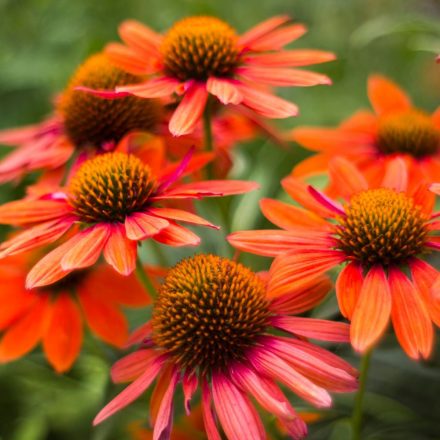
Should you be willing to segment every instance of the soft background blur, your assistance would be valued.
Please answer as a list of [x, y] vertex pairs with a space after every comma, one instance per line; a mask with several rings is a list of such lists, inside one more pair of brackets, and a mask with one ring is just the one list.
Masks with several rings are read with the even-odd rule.
[[[440, 96], [440, 66], [434, 63], [435, 54], [440, 52], [440, 1], [434, 0], [119, 0], [0, 0], [0, 128], [38, 122], [51, 108], [50, 99], [62, 89], [73, 70], [86, 56], [101, 49], [107, 41], [117, 39], [117, 25], [124, 19], [135, 18], [160, 31], [166, 30], [174, 21], [187, 15], [202, 14], [216, 15], [228, 21], [241, 32], [274, 14], [287, 13], [308, 26], [310, 32], [293, 46], [334, 50], [339, 60], [314, 69], [330, 74], [334, 82], [334, 86], [283, 90], [282, 94], [300, 105], [301, 114], [298, 118], [279, 122], [278, 127], [289, 128], [302, 124], [335, 124], [355, 110], [368, 105], [365, 88], [367, 76], [373, 72], [386, 74], [401, 84], [411, 95], [416, 103], [430, 112], [438, 105]], [[147, 419], [147, 400], [144, 396], [139, 402], [96, 429], [91, 429], [91, 421], [96, 412], [119, 388], [108, 384], [108, 367], [120, 354], [88, 336], [80, 359], [70, 373], [60, 376], [53, 373], [38, 350], [19, 362], [0, 366], [0, 440], [100, 440], [128, 438], [127, 425], [135, 419]], [[374, 354], [368, 385], [365, 439], [440, 439], [440, 362], [439, 349], [430, 362], [419, 364], [407, 360], [391, 335]], [[285, 197], [280, 190], [279, 181], [307, 153], [294, 144], [288, 151], [281, 151], [263, 138], [243, 146], [238, 153], [234, 176], [260, 181], [261, 192], [228, 202], [233, 216], [233, 230], [267, 226], [259, 213], [257, 201], [262, 196]], [[322, 421], [311, 425], [310, 439], [350, 440], [349, 414], [352, 396], [339, 396], [333, 409], [324, 414]], [[230, 256], [231, 252], [218, 233], [208, 232], [204, 234], [204, 249]], [[314, 315], [335, 319], [339, 317], [334, 299], [330, 298]], [[5, 186], [0, 189], [0, 202], [22, 195], [23, 187]], [[267, 261], [246, 255], [245, 262], [255, 268], [267, 267]], [[130, 314], [133, 327], [147, 319], [148, 310]], [[166, 252], [170, 263], [194, 251], [186, 250], [177, 252]], [[340, 346], [334, 350], [357, 364], [358, 360], [347, 348]], [[217, 215], [211, 204], [199, 206], [212, 221]], [[270, 419], [266, 418], [275, 438], [281, 438]], [[143, 257], [150, 258], [148, 247]]]

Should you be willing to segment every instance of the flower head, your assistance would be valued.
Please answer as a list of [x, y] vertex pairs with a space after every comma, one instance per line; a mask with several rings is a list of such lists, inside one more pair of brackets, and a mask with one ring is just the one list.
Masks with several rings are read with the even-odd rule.
[[368, 79], [368, 94], [375, 113], [363, 111], [356, 113], [335, 129], [304, 127], [295, 128], [292, 133], [293, 139], [305, 147], [319, 153], [299, 164], [292, 172], [293, 177], [303, 177], [328, 170], [329, 163], [334, 155], [343, 156], [357, 165], [364, 173], [371, 185], [377, 185], [383, 177], [389, 162], [398, 157], [404, 159], [407, 165], [411, 182], [427, 181], [431, 183], [436, 181], [440, 172], [440, 113], [438, 109], [431, 115], [413, 106], [408, 96], [395, 84], [385, 77], [374, 75]]
[[[299, 313], [310, 308], [325, 296], [330, 286], [327, 278], [323, 277], [305, 283], [301, 288], [291, 290], [288, 295], [275, 297], [268, 283], [244, 266], [222, 257], [201, 254], [182, 261], [169, 271], [159, 291], [158, 299], [154, 306], [152, 319], [131, 336], [132, 343], [142, 343], [139, 349], [118, 361], [112, 368], [112, 379], [116, 382], [134, 381], [98, 414], [94, 423], [99, 423], [132, 402], [158, 378], [151, 404], [155, 438], [169, 438], [172, 422], [172, 407], [177, 385], [182, 383], [186, 413], [190, 413], [190, 401], [197, 388], [201, 387], [203, 420], [208, 438], [221, 439], [213, 412], [212, 401], [223, 431], [229, 439], [264, 439], [265, 435], [260, 419], [249, 398], [253, 397], [261, 407], [275, 415], [292, 438], [301, 439], [306, 435], [307, 428], [276, 383], [280, 381], [301, 397], [319, 407], [331, 406], [331, 399], [327, 390], [342, 392], [353, 391], [356, 387], [356, 373], [350, 365], [329, 352], [303, 340], [302, 336], [341, 343], [348, 339], [348, 328], [346, 324], [308, 318], [289, 317], [286, 313]], [[270, 332], [275, 328], [284, 331], [285, 335], [276, 336]]]
[[296, 106], [261, 89], [268, 86], [311, 86], [319, 84], [330, 84], [330, 80], [324, 75], [292, 68], [334, 60], [334, 55], [328, 52], [309, 50], [283, 51], [284, 46], [304, 34], [306, 30], [301, 24], [292, 24], [288, 16], [274, 17], [260, 24], [241, 36], [228, 24], [217, 18], [204, 16], [187, 17], [175, 24], [162, 36], [136, 21], [126, 21], [119, 27], [120, 36], [126, 45], [112, 43], [106, 48], [106, 53], [118, 67], [134, 74], [146, 74], [154, 76], [141, 84], [116, 87], [114, 92], [89, 91], [103, 97], [112, 98], [124, 97], [128, 94], [146, 98], [168, 97], [174, 94], [183, 96], [169, 123], [170, 133], [179, 136], [193, 131], [203, 112], [209, 95], [213, 95], [223, 104], [243, 105], [266, 117], [273, 118], [284, 118], [297, 115]]
[[0, 245], [0, 250], [3, 257], [54, 242], [74, 226], [76, 232], [71, 238], [48, 254], [34, 266], [27, 279], [28, 287], [46, 285], [58, 280], [74, 270], [90, 266], [96, 262], [102, 251], [106, 260], [118, 272], [127, 276], [136, 268], [137, 243], [150, 238], [171, 246], [199, 245], [200, 240], [197, 235], [176, 222], [184, 222], [217, 228], [206, 220], [185, 210], [162, 206], [163, 203], [186, 199], [195, 199], [245, 193], [257, 187], [253, 182], [212, 180], [181, 184], [175, 182], [196, 165], [189, 153], [178, 166], [166, 167], [160, 155], [161, 148], [149, 151], [147, 163], [132, 155], [117, 151], [97, 156], [86, 161], [76, 170], [67, 187], [40, 197], [10, 202], [0, 207], [0, 222], [7, 224], [24, 225], [28, 229]]
[[440, 225], [434, 219], [437, 214], [433, 214], [434, 196], [425, 185], [414, 187], [408, 185], [407, 170], [402, 158], [390, 163], [381, 186], [377, 188], [371, 188], [362, 174], [349, 162], [342, 158], [335, 158], [330, 164], [331, 185], [347, 199], [343, 205], [320, 192], [290, 177], [284, 180], [283, 184], [288, 193], [308, 209], [303, 209], [270, 199], [263, 200], [261, 206], [265, 216], [285, 231], [248, 231], [236, 232], [229, 236], [230, 243], [240, 249], [276, 258], [271, 268], [275, 290], [281, 294], [305, 278], [313, 277], [345, 263], [338, 276], [336, 290], [341, 313], [352, 321], [351, 330], [351, 341], [354, 348], [362, 352], [367, 350], [379, 340], [391, 319], [399, 342], [409, 356], [416, 359], [430, 356], [433, 345], [432, 321], [440, 325], [440, 299], [430, 290], [439, 272], [423, 260], [425, 255], [440, 248], [437, 232]]

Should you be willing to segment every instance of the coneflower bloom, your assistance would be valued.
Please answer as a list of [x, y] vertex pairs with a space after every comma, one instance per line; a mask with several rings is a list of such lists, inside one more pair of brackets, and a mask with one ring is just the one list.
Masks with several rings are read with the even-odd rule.
[[294, 168], [292, 174], [295, 178], [328, 171], [329, 161], [336, 156], [342, 156], [355, 163], [372, 184], [377, 184], [382, 179], [388, 163], [398, 157], [404, 159], [408, 166], [410, 182], [418, 182], [422, 179], [431, 183], [437, 181], [440, 174], [440, 107], [431, 115], [413, 105], [409, 97], [395, 84], [387, 78], [373, 74], [368, 81], [368, 94], [375, 113], [361, 111], [346, 120], [337, 128], [298, 127], [292, 131], [292, 138], [306, 148], [318, 153], [307, 159]]
[[342, 158], [335, 158], [330, 165], [331, 182], [346, 199], [344, 205], [332, 200], [317, 190], [288, 176], [283, 182], [283, 186], [291, 197], [307, 209], [268, 199], [261, 201], [262, 211], [269, 220], [284, 230], [244, 231], [231, 234], [228, 241], [237, 248], [262, 255], [276, 257], [270, 269], [274, 291], [280, 293], [288, 291], [298, 282], [323, 273], [342, 264], [336, 283], [336, 293], [341, 313], [351, 321], [351, 342], [356, 351], [365, 352], [378, 341], [386, 329], [390, 318], [401, 346], [411, 358], [430, 357], [433, 345], [433, 322], [440, 326], [440, 298], [434, 296], [430, 289], [439, 272], [424, 260], [425, 255], [440, 248], [438, 233], [440, 226], [433, 213], [434, 195], [424, 186], [408, 188], [405, 163], [400, 159], [391, 162], [380, 188], [369, 188], [365, 177], [349, 162]]
[[162, 117], [163, 105], [157, 100], [147, 100], [131, 97], [115, 101], [105, 100], [75, 90], [81, 83], [94, 88], [113, 87], [140, 82], [141, 78], [114, 67], [105, 54], [100, 53], [91, 56], [76, 70], [63, 93], [56, 99], [54, 115], [39, 124], [0, 132], [0, 143], [17, 147], [14, 151], [0, 161], [0, 182], [18, 179], [25, 173], [35, 170], [56, 168], [65, 164], [75, 152], [89, 155], [98, 152], [112, 151], [125, 135], [133, 131], [154, 132]]
[[151, 238], [159, 242], [172, 246], [199, 245], [200, 237], [177, 222], [184, 222], [217, 228], [205, 219], [185, 210], [162, 206], [168, 201], [221, 196], [245, 193], [257, 187], [254, 182], [213, 180], [182, 184], [176, 183], [190, 160], [189, 153], [177, 168], [166, 174], [154, 154], [150, 155], [145, 163], [135, 156], [119, 152], [111, 152], [86, 160], [71, 178], [67, 187], [37, 199], [26, 199], [10, 202], [0, 206], [0, 223], [27, 226], [26, 230], [0, 245], [0, 256], [4, 257], [54, 242], [76, 225], [82, 227], [74, 235], [39, 261], [28, 275], [27, 287], [46, 285], [56, 281], [76, 269], [84, 268], [93, 265], [102, 253], [106, 261], [119, 273], [128, 275], [135, 269], [138, 242]]
[[136, 75], [150, 75], [149, 79], [139, 84], [116, 87], [114, 93], [103, 90], [94, 92], [104, 97], [116, 97], [130, 94], [145, 98], [169, 97], [177, 94], [182, 98], [169, 123], [170, 132], [176, 136], [192, 132], [203, 114], [209, 95], [213, 95], [223, 104], [243, 105], [268, 118], [284, 118], [297, 115], [298, 110], [295, 105], [275, 96], [263, 88], [270, 86], [311, 86], [331, 83], [328, 76], [295, 68], [335, 59], [332, 53], [313, 50], [283, 50], [284, 46], [302, 36], [307, 30], [302, 24], [292, 24], [289, 16], [278, 16], [265, 21], [239, 37], [233, 28], [218, 18], [202, 16], [194, 16], [178, 21], [162, 36], [139, 22], [127, 21], [120, 26], [119, 33], [125, 44], [111, 43], [105, 51], [118, 67]]
[[[265, 430], [249, 397], [254, 398], [261, 407], [277, 417], [293, 438], [302, 439], [308, 430], [276, 383], [281, 382], [303, 399], [318, 407], [329, 407], [332, 401], [328, 391], [347, 392], [357, 388], [356, 372], [349, 364], [328, 351], [309, 342], [305, 338], [346, 343], [349, 337], [349, 325], [317, 319], [287, 316], [310, 309], [325, 296], [330, 287], [329, 279], [322, 277], [291, 289], [287, 295], [279, 296], [273, 290], [269, 279], [267, 286], [264, 280], [242, 265], [221, 257], [202, 254], [183, 260], [170, 270], [159, 290], [158, 298], [154, 305], [152, 319], [131, 336], [131, 343], [142, 343], [139, 349], [116, 362], [111, 371], [113, 382], [133, 382], [101, 410], [93, 424], [98, 424], [136, 399], [157, 379], [150, 406], [151, 416], [154, 427], [153, 439], [168, 439], [171, 429], [174, 397], [178, 383], [182, 384], [186, 412], [189, 413], [191, 397], [201, 387], [203, 417], [207, 437], [212, 440], [220, 440], [217, 419], [229, 440], [266, 439]], [[277, 335], [271, 333], [271, 329], [277, 329], [286, 333]]]
[[[84, 323], [100, 339], [116, 347], [121, 347], [126, 343], [128, 336], [128, 323], [120, 307], [142, 307], [150, 303], [150, 298], [134, 275], [123, 277], [106, 265], [100, 265], [90, 270], [75, 272], [59, 282], [41, 289], [25, 290], [26, 275], [36, 255], [29, 254], [12, 256], [0, 262], [1, 289], [0, 294], [2, 306], [0, 313], [0, 363], [12, 361], [26, 355], [41, 341], [46, 358], [56, 371], [61, 373], [69, 370], [79, 355], [82, 344]], [[155, 275], [162, 275], [159, 270], [145, 268], [155, 280]]]

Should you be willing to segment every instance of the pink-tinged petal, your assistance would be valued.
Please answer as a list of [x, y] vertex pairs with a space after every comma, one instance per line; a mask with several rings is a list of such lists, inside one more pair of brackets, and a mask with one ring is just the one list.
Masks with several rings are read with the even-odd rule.
[[177, 181], [183, 175], [189, 164], [194, 154], [195, 149], [193, 145], [188, 151], [180, 162], [177, 167], [173, 168], [169, 173], [162, 174], [160, 180], [160, 184], [155, 192], [158, 193], [162, 193]]
[[220, 374], [215, 374], [212, 378], [212, 393], [216, 411], [221, 424], [225, 433], [229, 440], [241, 440], [246, 439], [261, 440], [265, 440], [264, 429], [258, 416], [251, 406], [252, 405], [248, 398], [231, 382], [227, 378]]
[[266, 343], [275, 356], [280, 357], [290, 364], [298, 371], [317, 385], [328, 390], [339, 392], [351, 392], [356, 390], [358, 386], [356, 378], [351, 374], [345, 370], [332, 366], [325, 362], [325, 358], [321, 358], [316, 354], [310, 353], [291, 343], [291, 339], [279, 338], [275, 338], [271, 337], [271, 340]]
[[159, 77], [140, 84], [129, 85], [125, 86], [120, 86], [116, 88], [116, 93], [122, 93], [134, 95], [138, 97], [151, 99], [154, 98], [160, 98], [167, 97], [173, 94], [179, 86], [180, 82], [172, 78], [166, 77]]
[[98, 259], [107, 241], [110, 234], [110, 229], [108, 224], [98, 224], [82, 231], [77, 234], [79, 237], [72, 246], [70, 250], [67, 251], [61, 261], [61, 266], [63, 270], [68, 271], [68, 270], [84, 268], [93, 265]]
[[151, 60], [141, 56], [136, 50], [119, 43], [109, 43], [105, 48], [105, 53], [111, 62], [121, 69], [136, 75], [144, 75], [154, 73], [158, 70], [156, 64]]
[[266, 84], [276, 86], [292, 86], [303, 87], [319, 85], [331, 85], [331, 80], [325, 75], [313, 72], [294, 69], [276, 67], [246, 66], [236, 68], [236, 73], [246, 80], [262, 84]]
[[268, 380], [258, 374], [251, 368], [243, 366], [238, 366], [231, 370], [232, 377], [240, 388], [244, 389], [245, 392], [253, 396], [260, 405], [271, 414], [279, 418], [292, 418], [295, 416], [291, 411], [291, 407], [286, 398], [280, 399], [272, 392], [272, 388], [268, 384]]
[[345, 323], [312, 318], [308, 318], [289, 316], [274, 316], [271, 321], [273, 326], [296, 335], [318, 340], [336, 342], [350, 342], [350, 326]]
[[397, 157], [387, 163], [385, 175], [382, 182], [381, 186], [387, 188], [393, 189], [399, 192], [406, 192], [408, 185], [408, 171], [407, 166], [403, 158]]
[[183, 376], [182, 382], [182, 386], [184, 395], [184, 406], [186, 415], [190, 416], [191, 406], [191, 400], [198, 387], [198, 380], [196, 374], [189, 374], [186, 372]]
[[306, 438], [308, 434], [307, 424], [299, 417], [298, 417], [293, 420], [287, 420], [283, 419], [279, 421], [281, 425], [290, 437], [293, 440], [302, 440]]
[[216, 422], [212, 411], [211, 404], [211, 396], [209, 388], [205, 380], [203, 380], [202, 385], [202, 411], [204, 426], [208, 440], [221, 440], [221, 437], [217, 429]]
[[125, 97], [130, 96], [130, 93], [125, 91], [107, 90], [103, 89], [94, 89], [89, 87], [83, 86], [76, 86], [74, 90], [77, 92], [86, 93], [97, 97], [103, 99], [111, 100], [116, 99], [120, 99]]
[[243, 104], [252, 109], [261, 115], [268, 118], [277, 119], [292, 117], [298, 115], [298, 107], [294, 104], [273, 95], [243, 84], [236, 85], [244, 97]]
[[371, 103], [376, 113], [380, 115], [410, 110], [412, 106], [410, 99], [403, 90], [390, 80], [380, 75], [371, 75], [368, 80], [368, 95]]
[[131, 382], [138, 378], [149, 367], [151, 363], [155, 361], [157, 357], [156, 353], [152, 350], [141, 349], [129, 354], [118, 360], [114, 363], [111, 369], [111, 378], [114, 383], [118, 383]]
[[159, 233], [160, 231], [169, 226], [169, 222], [164, 219], [149, 215], [147, 213], [137, 212], [139, 213], [134, 213], [126, 217], [125, 222], [126, 235], [128, 239], [133, 240], [143, 240], [147, 238], [151, 237]]
[[208, 98], [208, 93], [205, 84], [193, 83], [185, 93], [183, 98], [174, 112], [169, 123], [169, 131], [175, 136], [179, 136], [191, 133], [194, 131], [196, 125], [201, 118]]
[[208, 92], [218, 98], [222, 104], [226, 105], [230, 104], [239, 105], [243, 100], [243, 96], [239, 89], [238, 89], [233, 81], [226, 79], [210, 77], [207, 82], [206, 87]]
[[325, 231], [310, 229], [308, 230], [300, 229], [287, 231], [277, 230], [261, 230], [241, 231], [230, 234], [227, 239], [232, 246], [243, 251], [250, 252], [259, 255], [274, 257], [278, 256], [299, 248], [317, 247], [328, 248], [334, 247], [335, 243], [334, 239]]
[[37, 222], [42, 222], [50, 220], [59, 219], [67, 216], [73, 211], [69, 204], [64, 201], [40, 200], [19, 200], [7, 203], [0, 206], [0, 223], [4, 224], [21, 225]]
[[179, 377], [179, 373], [175, 370], [171, 373], [171, 377], [160, 404], [156, 420], [154, 426], [153, 436], [153, 440], [163, 440], [170, 439], [171, 429], [172, 425], [173, 411], [173, 399], [175, 390]]
[[345, 212], [343, 206], [339, 203], [335, 201], [328, 197], [320, 191], [309, 185], [308, 189], [309, 193], [315, 198], [315, 200], [322, 204], [324, 207], [332, 211], [336, 214], [338, 215], [345, 216]]
[[[325, 298], [332, 287], [332, 282], [327, 276], [323, 275], [313, 279], [312, 279], [310, 283], [305, 285], [301, 288], [296, 288], [291, 292], [277, 297], [273, 299], [270, 305], [270, 309], [276, 313], [283, 314], [290, 314], [294, 315], [302, 313], [311, 309], [321, 302]], [[267, 295], [269, 299], [271, 297]]]
[[149, 338], [152, 332], [152, 325], [150, 321], [147, 322], [136, 329], [131, 333], [128, 339], [125, 347], [130, 347], [136, 344], [139, 344], [143, 342], [148, 338]]
[[278, 356], [269, 351], [261, 350], [255, 350], [251, 360], [257, 370], [262, 374], [277, 380], [283, 383], [293, 391], [300, 397], [318, 407], [327, 407], [331, 406], [332, 401], [328, 392], [324, 389], [318, 386], [298, 372], [282, 359]]
[[161, 200], [171, 198], [193, 198], [214, 197], [218, 197], [232, 195], [243, 194], [259, 188], [258, 184], [250, 181], [230, 180], [211, 180], [209, 181], [202, 181], [179, 185], [160, 195], [152, 198], [154, 200]]
[[268, 285], [267, 294], [272, 298], [280, 296], [291, 292], [297, 288], [301, 288], [304, 284], [308, 283], [314, 278], [322, 274], [341, 263], [346, 259], [345, 254], [339, 251], [333, 250], [321, 249], [319, 248], [302, 250], [300, 247], [288, 254], [277, 257], [272, 264], [270, 271], [270, 277]]
[[256, 65], [276, 67], [298, 67], [327, 62], [337, 59], [334, 53], [320, 50], [302, 49], [298, 49], [296, 50], [282, 51], [273, 53], [253, 54], [245, 57], [244, 61], [249, 64]]
[[126, 20], [119, 26], [118, 31], [121, 38], [128, 46], [134, 49], [146, 57], [160, 57], [160, 52], [159, 48], [162, 41], [162, 36], [140, 22], [133, 20]]
[[7, 256], [28, 251], [35, 248], [55, 242], [57, 240], [69, 230], [72, 225], [72, 219], [63, 219], [59, 220], [46, 222], [30, 228], [4, 242], [0, 246], [0, 257], [3, 258]]
[[435, 193], [435, 194], [440, 195], [440, 183], [435, 183], [430, 185], [430, 190]]
[[329, 174], [330, 180], [337, 188], [343, 198], [349, 199], [354, 194], [368, 189], [368, 183], [366, 179], [353, 164], [353, 163], [342, 157], [336, 157], [329, 162]]
[[158, 357], [152, 362], [142, 375], [127, 387], [100, 411], [93, 421], [93, 425], [95, 426], [103, 421], [115, 413], [127, 406], [139, 397], [152, 383], [163, 366], [164, 358]]
[[133, 272], [136, 266], [137, 250], [137, 242], [126, 238], [124, 225], [117, 223], [111, 225], [110, 234], [104, 248], [104, 259], [119, 273], [126, 276]]
[[392, 305], [391, 295], [388, 281], [385, 272], [381, 266], [374, 266], [369, 271], [364, 280], [354, 311], [350, 330], [352, 345], [358, 352], [364, 352], [373, 346], [381, 337], [385, 331], [389, 321]]
[[357, 262], [351, 262], [345, 266], [339, 274], [336, 283], [336, 294], [340, 310], [343, 316], [351, 320], [364, 280], [362, 268]]
[[170, 223], [167, 227], [154, 236], [154, 240], [167, 245], [176, 247], [187, 246], [196, 246], [200, 244], [201, 239], [194, 233], [188, 229], [184, 227], [174, 223]]
[[[14, 146], [30, 142], [36, 140], [47, 132], [50, 133], [51, 129], [56, 130], [60, 123], [49, 119], [46, 123], [40, 123], [21, 127], [3, 130], [0, 130], [0, 144], [5, 145]], [[45, 130], [44, 125], [49, 125]]]
[[156, 208], [152, 207], [148, 209], [148, 212], [158, 217], [168, 219], [174, 221], [180, 221], [198, 225], [210, 227], [214, 229], [220, 229], [219, 227], [211, 223], [199, 216], [190, 212], [178, 209], [170, 208]]
[[284, 26], [274, 30], [261, 37], [248, 46], [254, 51], [273, 51], [280, 50], [287, 44], [299, 38], [307, 32], [307, 30], [305, 26], [301, 24], [294, 24], [292, 25]]
[[389, 282], [392, 300], [392, 308], [391, 315], [394, 329], [397, 337], [402, 347], [409, 356], [414, 359], [428, 358], [432, 352], [434, 333], [432, 323], [427, 309], [416, 286], [407, 278], [405, 274], [398, 269], [393, 267], [389, 271]]
[[256, 40], [269, 33], [284, 24], [290, 21], [292, 19], [287, 15], [281, 15], [272, 17], [253, 27], [245, 33], [239, 38], [239, 46], [247, 46]]

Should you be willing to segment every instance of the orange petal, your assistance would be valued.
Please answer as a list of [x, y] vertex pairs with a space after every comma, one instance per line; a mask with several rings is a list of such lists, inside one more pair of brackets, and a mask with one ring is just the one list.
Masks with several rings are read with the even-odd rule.
[[115, 87], [118, 93], [123, 93], [127, 92], [138, 97], [149, 99], [158, 98], [162, 98], [167, 97], [173, 94], [179, 86], [180, 82], [172, 78], [166, 77], [158, 77], [139, 84]]
[[24, 279], [20, 277], [9, 281], [10, 283], [2, 280], [2, 286], [0, 292], [0, 330], [3, 330], [12, 324], [27, 312], [33, 305], [37, 299], [37, 295], [32, 292], [25, 290]]
[[369, 271], [364, 280], [360, 294], [354, 310], [351, 326], [351, 337], [352, 345], [357, 351], [364, 352], [370, 348], [378, 341], [385, 331], [388, 324], [391, 312], [392, 303], [390, 290], [388, 281], [382, 266], [374, 266]]
[[136, 75], [145, 75], [157, 69], [152, 69], [151, 61], [150, 63], [136, 51], [131, 48], [119, 43], [110, 43], [105, 48], [105, 53], [111, 61], [113, 63], [121, 69]]
[[231, 80], [224, 79], [212, 77], [210, 77], [207, 82], [207, 91], [211, 94], [215, 96], [219, 99], [221, 103], [225, 105], [230, 104], [239, 105], [243, 100], [243, 95]]
[[159, 57], [160, 53], [159, 48], [162, 41], [162, 36], [140, 22], [133, 20], [126, 20], [119, 26], [118, 31], [121, 38], [125, 43], [146, 57]]
[[104, 248], [104, 259], [119, 273], [126, 276], [133, 272], [136, 266], [137, 250], [137, 242], [129, 239], [125, 236], [125, 227], [121, 224], [117, 223], [112, 225], [109, 237]]
[[354, 262], [351, 262], [344, 267], [338, 276], [336, 283], [336, 294], [340, 310], [343, 316], [351, 320], [363, 283], [363, 278], [362, 269], [360, 265]]
[[239, 38], [239, 44], [242, 46], [247, 46], [256, 40], [269, 33], [273, 31], [273, 30], [290, 21], [290, 17], [287, 15], [281, 15], [272, 17], [253, 27], [245, 33]]
[[302, 161], [292, 169], [291, 176], [295, 178], [306, 178], [318, 174], [322, 174], [328, 171], [328, 164], [332, 156], [331, 155], [323, 154], [319, 154], [319, 153], [306, 158]]
[[350, 199], [351, 196], [356, 193], [368, 189], [368, 184], [365, 178], [351, 162], [342, 157], [336, 157], [329, 162], [329, 176], [332, 183], [337, 189], [339, 194], [346, 199]]
[[332, 61], [336, 59], [335, 53], [325, 51], [305, 49], [298, 49], [296, 50], [282, 51], [273, 53], [253, 54], [245, 58], [245, 62], [254, 65], [259, 65], [275, 67], [297, 67], [321, 63]]
[[49, 321], [50, 317], [49, 299], [47, 295], [40, 295], [33, 306], [23, 317], [8, 329], [0, 343], [0, 362], [5, 362], [17, 359], [33, 349], [44, 333]]
[[48, 360], [58, 373], [68, 371], [79, 354], [81, 347], [83, 334], [82, 333], [82, 320], [77, 306], [72, 300], [67, 292], [58, 293], [58, 297], [52, 306], [52, 316], [44, 336], [43, 337], [43, 347]]
[[156, 241], [167, 245], [176, 247], [185, 246], [196, 246], [200, 244], [200, 238], [194, 233], [188, 229], [174, 223], [170, 223], [167, 228], [161, 230], [158, 234], [153, 237]]
[[163, 229], [169, 226], [169, 222], [167, 220], [154, 216], [152, 216], [142, 212], [137, 212], [139, 213], [134, 213], [126, 217], [125, 224], [126, 233], [127, 237], [131, 240], [142, 240], [153, 236], [159, 233]]
[[397, 268], [391, 268], [389, 272], [389, 281], [392, 300], [392, 310], [391, 315], [394, 328], [397, 337], [402, 347], [410, 357], [417, 360], [421, 357], [428, 358], [432, 351], [434, 333], [430, 317], [426, 307], [415, 285]]
[[399, 192], [406, 192], [408, 185], [408, 170], [407, 166], [405, 162], [402, 158], [398, 157], [387, 163], [385, 175], [382, 182], [382, 187], [393, 189]]
[[376, 113], [380, 115], [392, 112], [399, 112], [411, 109], [412, 105], [410, 99], [402, 89], [390, 80], [380, 75], [371, 75], [368, 80], [368, 95], [371, 103]]
[[205, 226], [210, 227], [215, 229], [219, 229], [219, 227], [209, 222], [201, 217], [190, 212], [178, 209], [170, 208], [159, 208], [151, 207], [147, 210], [155, 216], [171, 220], [181, 221], [193, 224]]
[[88, 291], [83, 287], [79, 293], [78, 297], [82, 308], [84, 312], [86, 320], [92, 332], [108, 343], [117, 347], [122, 347], [128, 339], [128, 324], [123, 314], [112, 304], [98, 297], [98, 295]]
[[204, 111], [208, 95], [205, 84], [199, 84], [195, 83], [186, 91], [184, 96], [171, 118], [169, 124], [169, 131], [175, 136], [179, 136], [193, 132]]
[[280, 50], [287, 44], [299, 38], [307, 32], [307, 28], [301, 24], [294, 24], [292, 25], [284, 26], [274, 30], [262, 36], [253, 42], [252, 44], [248, 45], [253, 51], [273, 51]]

